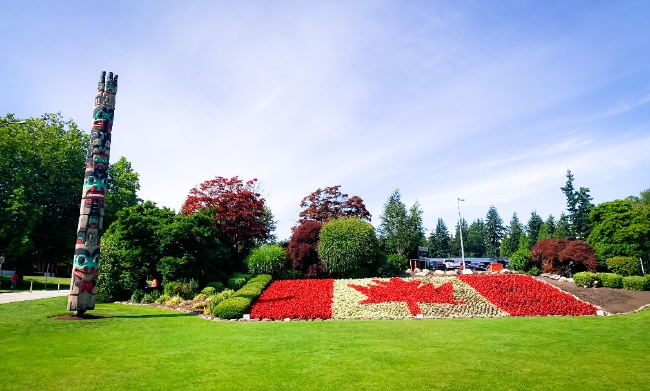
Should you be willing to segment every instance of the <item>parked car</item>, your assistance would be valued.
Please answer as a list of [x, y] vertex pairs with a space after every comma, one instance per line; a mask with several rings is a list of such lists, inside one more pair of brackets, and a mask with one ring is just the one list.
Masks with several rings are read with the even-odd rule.
[[487, 271], [487, 267], [485, 265], [481, 264], [475, 264], [473, 268], [474, 271]]
[[443, 271], [447, 269], [445, 264], [441, 261], [437, 261], [431, 260], [428, 263], [428, 268], [432, 270], [443, 270]]

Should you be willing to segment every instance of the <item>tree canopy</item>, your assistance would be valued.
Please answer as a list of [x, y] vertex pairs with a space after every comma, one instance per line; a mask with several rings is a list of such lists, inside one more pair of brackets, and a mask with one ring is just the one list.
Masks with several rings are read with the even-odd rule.
[[39, 118], [29, 118], [23, 121], [10, 114], [0, 120], [0, 245], [8, 265], [15, 266], [19, 273], [24, 274], [40, 261], [59, 262], [71, 262], [75, 241], [75, 230], [79, 217], [79, 204], [84, 174], [85, 155], [89, 145], [89, 137], [81, 132], [77, 125], [71, 120], [64, 120], [60, 114], [45, 114]]
[[384, 207], [383, 213], [380, 218], [381, 222], [378, 231], [380, 242], [382, 247], [387, 253], [408, 256], [416, 251], [418, 246], [424, 242], [424, 229], [422, 225], [422, 210], [417, 202], [407, 211], [406, 205], [401, 201], [400, 189], [396, 189], [389, 197]]
[[270, 237], [273, 220], [269, 215], [270, 210], [265, 207], [265, 199], [260, 196], [256, 178], [245, 182], [237, 177], [227, 178], [218, 176], [214, 179], [205, 181], [198, 186], [190, 190], [189, 194], [182, 208], [184, 214], [189, 215], [206, 208], [210, 209], [213, 213], [215, 225], [218, 231], [218, 239], [232, 250], [233, 255], [242, 260], [257, 243], [266, 241]]
[[330, 220], [342, 217], [356, 217], [370, 221], [372, 216], [367, 210], [365, 205], [360, 197], [356, 196], [349, 197], [348, 194], [340, 192], [340, 185], [318, 189], [302, 199], [299, 207], [304, 208], [299, 215], [300, 221], [311, 220], [324, 223]]

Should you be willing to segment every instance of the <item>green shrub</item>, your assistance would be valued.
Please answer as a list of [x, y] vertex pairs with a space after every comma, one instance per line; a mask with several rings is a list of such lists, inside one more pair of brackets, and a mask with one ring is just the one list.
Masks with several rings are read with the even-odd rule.
[[392, 277], [401, 273], [408, 267], [408, 261], [406, 256], [398, 254], [391, 254], [386, 257], [384, 262], [382, 264], [378, 269], [378, 273], [380, 277], [386, 277], [384, 278]]
[[531, 268], [530, 253], [528, 250], [523, 249], [519, 249], [511, 255], [509, 263], [510, 268], [514, 270], [521, 271], [527, 271]]
[[253, 300], [260, 296], [262, 291], [262, 289], [255, 286], [253, 286], [249, 284], [246, 285], [234, 293], [232, 297], [245, 297], [250, 299]]
[[180, 304], [185, 300], [180, 296], [176, 295], [174, 296], [170, 296], [168, 300], [164, 302], [166, 303], [165, 304], [173, 305], [176, 304]]
[[156, 304], [165, 304], [171, 297], [163, 294], [158, 298], [155, 301]]
[[207, 296], [211, 296], [216, 294], [217, 293], [218, 293], [216, 289], [214, 287], [208, 286], [204, 288], [203, 288], [201, 292], [199, 293]]
[[165, 295], [169, 296], [173, 296], [177, 295], [178, 291], [178, 287], [180, 283], [176, 281], [168, 281], [170, 282], [165, 282], [163, 285], [163, 290]]
[[273, 275], [275, 279], [280, 280], [287, 280], [300, 279], [303, 277], [303, 273], [299, 270], [286, 268], [283, 268], [283, 269]]
[[198, 293], [200, 294], [195, 295], [193, 299], [195, 301], [206, 301], [209, 296], [209, 295], [202, 293]]
[[253, 283], [260, 285], [261, 289], [264, 289], [273, 279], [271, 275], [267, 274], [261, 274], [257, 276], [248, 281], [248, 284]]
[[623, 277], [617, 274], [611, 273], [599, 273], [596, 277], [596, 279], [600, 280], [602, 286], [612, 288], [623, 288]]
[[536, 266], [532, 266], [527, 272], [528, 275], [534, 276], [538, 276], [541, 274], [541, 270]]
[[263, 273], [270, 274], [278, 272], [282, 269], [287, 262], [288, 258], [284, 249], [279, 244], [267, 244], [253, 249], [245, 261], [249, 271], [254, 274], [259, 274]]
[[206, 284], [206, 288], [209, 287], [214, 288], [216, 291], [218, 293], [224, 290], [224, 284], [221, 282], [209, 282]]
[[372, 265], [378, 252], [378, 243], [373, 226], [368, 222], [355, 217], [346, 217], [328, 221], [323, 226], [320, 232], [317, 250], [320, 259], [328, 272], [340, 275], [346, 275], [354, 271]]
[[643, 291], [650, 290], [650, 278], [639, 276], [626, 276], [622, 278], [623, 288], [629, 290]]
[[593, 283], [596, 277], [596, 274], [591, 272], [578, 272], [573, 275], [573, 279], [575, 284], [579, 286], [592, 286]]
[[139, 289], [135, 289], [137, 290], [134, 290], [129, 301], [132, 303], [140, 303], [145, 294], [143, 290]]
[[229, 289], [225, 289], [225, 290], [215, 295], [208, 297], [207, 302], [208, 300], [209, 306], [209, 312], [214, 315], [214, 309], [218, 304], [227, 299], [231, 297], [234, 293], [234, 291]]
[[144, 294], [141, 300], [141, 303], [148, 304], [154, 303], [157, 298], [154, 294], [150, 293], [145, 293], [147, 294]]
[[247, 312], [249, 308], [252, 303], [251, 299], [243, 297], [232, 297], [228, 299], [223, 301], [216, 306], [213, 313], [216, 316], [222, 319], [235, 319], [240, 318]]
[[246, 278], [241, 276], [236, 276], [238, 277], [233, 277], [228, 280], [228, 286], [230, 289], [237, 290], [244, 286], [247, 283]]
[[634, 257], [630, 257], [616, 256], [618, 257], [613, 257], [606, 260], [607, 268], [612, 272], [624, 277], [627, 276], [636, 276], [641, 274], [640, 261]]

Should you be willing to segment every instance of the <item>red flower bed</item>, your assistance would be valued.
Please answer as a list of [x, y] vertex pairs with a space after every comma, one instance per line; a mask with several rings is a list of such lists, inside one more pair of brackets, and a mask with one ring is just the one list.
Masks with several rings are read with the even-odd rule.
[[457, 277], [472, 287], [493, 304], [499, 307], [513, 316], [582, 315], [596, 315], [596, 309], [593, 305], [581, 301], [573, 296], [545, 283], [535, 279], [530, 276], [509, 274], [510, 275], [462, 275]]
[[270, 286], [266, 288], [261, 296], [253, 305], [251, 309], [251, 318], [262, 319], [282, 319], [286, 318], [301, 319], [331, 319], [332, 309], [334, 279], [309, 279], [307, 280], [284, 280], [274, 281]]

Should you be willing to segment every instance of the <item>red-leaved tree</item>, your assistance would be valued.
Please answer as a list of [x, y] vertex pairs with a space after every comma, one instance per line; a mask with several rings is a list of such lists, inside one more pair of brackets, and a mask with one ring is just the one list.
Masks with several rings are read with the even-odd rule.
[[543, 272], [550, 273], [559, 273], [568, 275], [583, 270], [596, 271], [597, 262], [593, 248], [588, 244], [582, 241], [577, 240], [555, 239], [542, 239], [531, 250], [531, 260], [541, 266]]
[[219, 241], [230, 247], [233, 253], [241, 257], [245, 256], [254, 245], [256, 241], [265, 241], [270, 235], [265, 208], [265, 200], [258, 191], [257, 179], [244, 182], [237, 177], [227, 178], [218, 176], [214, 179], [205, 181], [198, 186], [190, 190], [189, 194], [183, 205], [182, 210], [185, 215], [190, 215], [201, 209], [208, 208], [214, 212], [214, 224], [218, 229]]
[[357, 196], [348, 197], [348, 195], [340, 192], [340, 185], [339, 185], [317, 190], [304, 198], [301, 202], [300, 207], [305, 209], [299, 214], [300, 221], [313, 220], [322, 223], [324, 223], [330, 220], [342, 217], [350, 217], [355, 216], [370, 221], [372, 216], [367, 210], [361, 198]]
[[287, 253], [292, 263], [294, 269], [302, 271], [305, 277], [311, 278], [322, 277], [325, 273], [324, 268], [318, 256], [317, 252], [318, 238], [322, 225], [319, 221], [307, 220], [302, 222], [294, 229], [287, 247]]

